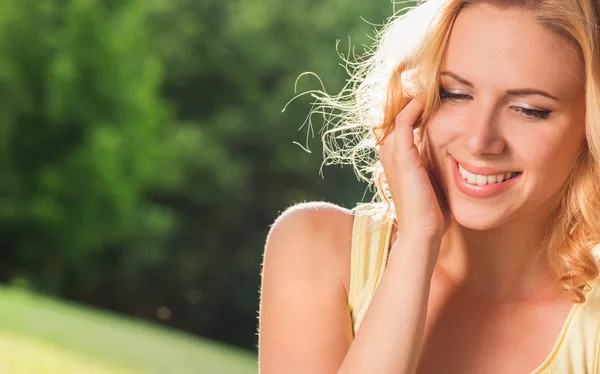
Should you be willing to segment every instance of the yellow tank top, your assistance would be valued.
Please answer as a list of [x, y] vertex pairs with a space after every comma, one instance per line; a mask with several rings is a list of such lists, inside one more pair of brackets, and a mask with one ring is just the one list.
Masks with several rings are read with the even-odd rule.
[[[354, 216], [352, 236], [351, 261], [351, 270], [348, 302], [353, 324], [353, 332], [356, 334], [382, 276], [387, 262], [392, 230], [393, 218], [385, 212], [386, 204], [359, 203], [352, 211]], [[600, 374], [600, 285], [600, 279], [596, 278], [589, 283], [590, 287], [586, 294], [586, 301], [582, 304], [574, 304], [549, 355], [531, 374]]]

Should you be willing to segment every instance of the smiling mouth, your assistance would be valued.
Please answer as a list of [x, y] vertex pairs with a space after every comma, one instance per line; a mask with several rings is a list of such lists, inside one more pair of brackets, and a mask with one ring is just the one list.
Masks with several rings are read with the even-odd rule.
[[490, 184], [502, 183], [514, 178], [521, 174], [521, 172], [510, 172], [498, 174], [490, 175], [485, 175], [475, 174], [471, 173], [466, 170], [458, 163], [458, 169], [461, 176], [467, 183], [473, 185], [484, 186]]

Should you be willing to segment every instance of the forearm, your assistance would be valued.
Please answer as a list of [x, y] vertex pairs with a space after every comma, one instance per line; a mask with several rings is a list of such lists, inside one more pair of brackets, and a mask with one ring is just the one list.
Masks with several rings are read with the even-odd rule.
[[382, 374], [387, 373], [414, 373], [418, 360], [422, 343], [432, 272], [436, 262], [440, 244], [438, 239], [410, 239], [404, 240], [402, 238], [392, 249], [388, 264], [359, 329], [338, 373], [339, 374], [366, 373]]

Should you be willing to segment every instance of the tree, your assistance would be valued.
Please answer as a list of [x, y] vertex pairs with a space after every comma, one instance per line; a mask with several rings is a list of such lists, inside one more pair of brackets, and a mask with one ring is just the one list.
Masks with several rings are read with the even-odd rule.
[[[0, 156], [0, 224], [4, 231], [2, 260], [13, 273], [26, 272], [38, 287], [55, 292], [62, 289], [68, 273], [79, 272], [94, 280], [93, 264], [88, 261], [97, 253], [144, 233], [153, 232], [158, 239], [169, 229], [170, 217], [166, 212], [144, 200], [144, 195], [160, 174], [164, 150], [162, 138], [170, 120], [160, 93], [162, 78], [161, 64], [150, 49], [146, 21], [150, 10], [144, 1], [131, 0], [108, 3], [90, 0], [59, 1], [5, 0], [0, 3], [0, 124], [2, 146]], [[87, 287], [82, 279], [78, 287]]]

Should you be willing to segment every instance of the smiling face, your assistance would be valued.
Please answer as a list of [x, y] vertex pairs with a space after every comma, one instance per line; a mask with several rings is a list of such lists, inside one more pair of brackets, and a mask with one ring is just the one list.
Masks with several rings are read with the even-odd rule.
[[452, 30], [441, 68], [440, 95], [442, 101], [428, 125], [427, 134], [434, 170], [446, 195], [452, 213], [457, 222], [463, 226], [479, 230], [490, 229], [537, 211], [542, 215], [549, 207], [549, 203], [566, 179], [584, 142], [585, 92], [582, 83], [582, 68], [578, 55], [569, 41], [539, 24], [531, 15], [520, 9], [498, 9], [484, 4], [463, 9], [458, 16]]

